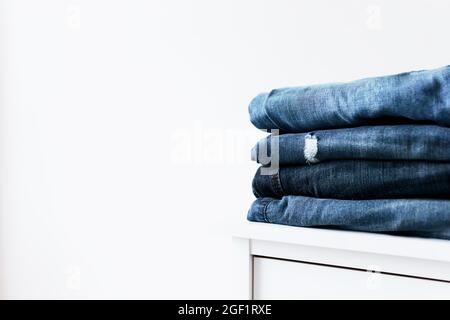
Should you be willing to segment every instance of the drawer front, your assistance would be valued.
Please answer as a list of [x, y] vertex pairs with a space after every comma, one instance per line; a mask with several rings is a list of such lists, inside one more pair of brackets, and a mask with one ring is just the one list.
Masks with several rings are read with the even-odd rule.
[[253, 266], [253, 295], [255, 299], [450, 299], [450, 283], [436, 281], [355, 270], [275, 259], [258, 257], [254, 257]]

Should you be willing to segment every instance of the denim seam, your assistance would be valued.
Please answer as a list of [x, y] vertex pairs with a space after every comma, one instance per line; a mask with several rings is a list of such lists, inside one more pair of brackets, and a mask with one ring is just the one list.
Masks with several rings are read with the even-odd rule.
[[267, 216], [267, 213], [268, 209], [267, 211], [269, 204], [274, 200], [266, 200], [264, 204], [263, 203], [262, 214], [263, 218], [266, 223], [270, 223], [270, 222]]
[[284, 190], [283, 190], [280, 177], [279, 172], [271, 176], [271, 180], [272, 186], [276, 195], [281, 196], [285, 195], [284, 194]]

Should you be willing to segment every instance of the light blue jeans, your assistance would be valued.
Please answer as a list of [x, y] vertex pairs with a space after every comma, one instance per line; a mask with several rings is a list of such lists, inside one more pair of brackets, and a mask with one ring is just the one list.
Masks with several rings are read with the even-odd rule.
[[450, 239], [450, 201], [430, 199], [348, 200], [323, 199], [298, 196], [285, 196], [279, 200], [268, 198], [260, 198], [255, 201], [248, 212], [248, 220], [252, 221], [306, 227], [318, 227], [395, 234], [446, 239]]
[[440, 125], [450, 127], [450, 65], [442, 68], [433, 70], [411, 72], [388, 76], [365, 79], [348, 83], [339, 83], [277, 89], [259, 95], [253, 99], [249, 106], [250, 117], [253, 124], [259, 129], [280, 129], [282, 133], [300, 133], [314, 130], [405, 122], [430, 122]]

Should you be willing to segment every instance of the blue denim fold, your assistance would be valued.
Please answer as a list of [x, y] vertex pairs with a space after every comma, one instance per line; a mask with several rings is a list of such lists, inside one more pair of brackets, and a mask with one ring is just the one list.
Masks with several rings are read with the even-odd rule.
[[263, 173], [260, 166], [253, 180], [253, 192], [258, 197], [268, 197], [279, 198], [286, 195], [298, 195], [322, 198], [345, 199], [369, 199], [392, 198], [450, 198], [450, 163], [415, 161], [376, 161], [354, 160], [335, 160], [311, 165], [280, 167], [276, 173], [268, 175]]
[[[279, 165], [301, 165], [315, 163], [328, 160], [345, 159], [390, 160], [409, 160], [450, 161], [450, 128], [433, 125], [396, 125], [394, 126], [370, 126], [316, 131], [305, 133], [277, 135], [272, 135], [259, 141], [252, 150], [252, 159], [264, 165], [271, 164], [272, 156], [277, 152]], [[307, 141], [314, 143], [316, 147], [313, 154], [306, 152]], [[276, 138], [278, 150], [271, 148]]]
[[279, 129], [285, 133], [292, 133], [305, 132], [313, 130], [383, 124], [401, 122], [428, 122], [450, 127], [450, 66], [437, 69], [411, 72], [381, 77], [370, 78], [347, 83], [338, 83], [276, 89], [259, 95], [253, 99], [249, 106], [250, 117], [253, 124], [259, 129]]
[[370, 232], [385, 233], [446, 239], [450, 239], [450, 201], [434, 199], [403, 199], [353, 200], [322, 199], [299, 196], [285, 196], [280, 200], [269, 198], [260, 198], [253, 203], [248, 213], [248, 220], [253, 221], [304, 227], [317, 227]]

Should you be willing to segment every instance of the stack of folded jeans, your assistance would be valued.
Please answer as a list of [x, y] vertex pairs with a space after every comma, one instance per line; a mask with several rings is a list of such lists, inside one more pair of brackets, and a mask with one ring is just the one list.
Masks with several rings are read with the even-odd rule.
[[418, 71], [389, 76], [365, 79], [353, 82], [279, 89], [258, 95], [249, 106], [251, 121], [257, 128], [273, 130], [271, 135], [257, 143], [252, 152], [252, 158], [261, 164], [253, 180], [253, 190], [257, 199], [249, 209], [248, 220], [304, 227], [318, 227], [450, 239], [450, 66], [434, 70]]

